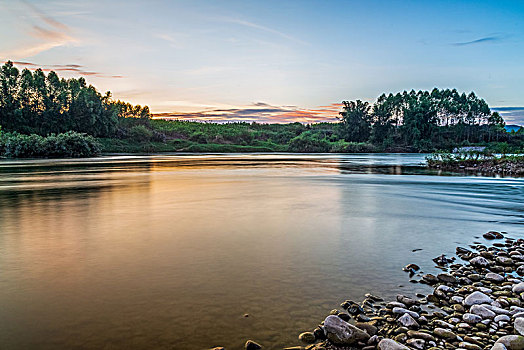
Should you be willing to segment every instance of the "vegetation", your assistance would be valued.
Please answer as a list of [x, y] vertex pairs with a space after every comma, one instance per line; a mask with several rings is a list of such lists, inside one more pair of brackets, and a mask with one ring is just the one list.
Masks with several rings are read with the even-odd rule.
[[36, 134], [26, 135], [15, 133], [0, 133], [0, 156], [11, 158], [29, 158], [50, 157], [54, 158], [75, 157], [88, 157], [100, 154], [100, 146], [94, 137], [85, 134], [69, 131], [69, 132], [58, 134], [51, 134], [45, 137]]
[[[8, 156], [58, 156], [59, 152], [46, 148], [36, 152], [43, 139], [66, 138], [87, 139], [87, 134], [97, 138], [102, 152], [347, 152], [430, 152], [441, 149], [449, 151], [458, 146], [482, 145], [495, 152], [515, 152], [524, 150], [524, 128], [507, 133], [504, 127], [504, 121], [498, 113], [492, 112], [486, 102], [473, 93], [467, 94], [452, 90], [413, 91], [379, 96], [374, 103], [359, 101], [344, 101], [339, 122], [310, 124], [211, 123], [152, 119], [149, 108], [113, 100], [110, 93], [102, 94], [83, 79], [62, 79], [53, 72], [46, 74], [40, 69], [32, 72], [27, 69], [20, 72], [10, 61], [0, 68], [0, 124], [6, 132], [3, 136], [2, 144], [6, 145], [7, 139], [22, 144], [29, 151], [11, 152]], [[34, 142], [33, 148], [27, 145]]]
[[428, 167], [451, 171], [470, 171], [486, 173], [493, 173], [505, 175], [524, 175], [524, 155], [510, 154], [495, 155], [489, 151], [485, 150], [483, 151], [475, 151], [455, 153], [441, 152], [434, 153], [426, 158]]

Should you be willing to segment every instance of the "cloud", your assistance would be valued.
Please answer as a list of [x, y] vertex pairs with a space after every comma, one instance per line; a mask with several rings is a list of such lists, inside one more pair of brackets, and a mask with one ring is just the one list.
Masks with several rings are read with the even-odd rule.
[[34, 5], [26, 1], [21, 2], [34, 14], [28, 18], [38, 19], [36, 22], [32, 21], [29, 23], [30, 27], [28, 31], [28, 37], [34, 38], [28, 43], [22, 44], [16, 48], [0, 52], [0, 58], [8, 59], [9, 58], [15, 58], [30, 57], [42, 52], [77, 41], [70, 34], [71, 30], [68, 26], [58, 21], [47, 15], [41, 10]]
[[506, 124], [511, 125], [513, 124], [520, 125], [524, 126], [524, 107], [497, 107], [495, 108], [490, 108], [493, 110], [499, 112], [499, 113], [504, 119], [506, 123]]
[[340, 104], [336, 103], [325, 106], [320, 106], [314, 109], [303, 109], [292, 106], [275, 106], [262, 102], [257, 102], [248, 106], [236, 108], [226, 108], [206, 110], [195, 112], [182, 113], [178, 112], [153, 114], [155, 118], [199, 121], [226, 122], [238, 122], [279, 123], [291, 123], [295, 122], [308, 123], [331, 122], [337, 121], [338, 113], [340, 109]]
[[92, 76], [104, 78], [124, 78], [120, 75], [108, 75], [98, 72], [90, 71], [86, 70], [84, 66], [77, 64], [61, 64], [43, 65], [30, 62], [20, 61], [13, 61], [14, 65], [30, 69], [31, 70], [35, 70], [39, 68], [43, 71], [67, 72], [79, 75], [80, 76]]
[[261, 25], [248, 21], [240, 19], [231, 18], [222, 19], [224, 22], [228, 22], [255, 29], [276, 35], [288, 40], [304, 45], [310, 45], [306, 42], [301, 40], [280, 31]]
[[452, 45], [457, 46], [465, 46], [478, 44], [490, 42], [497, 42], [501, 41], [505, 38], [501, 36], [488, 36], [486, 37], [485, 37], [470, 41], [453, 43]]

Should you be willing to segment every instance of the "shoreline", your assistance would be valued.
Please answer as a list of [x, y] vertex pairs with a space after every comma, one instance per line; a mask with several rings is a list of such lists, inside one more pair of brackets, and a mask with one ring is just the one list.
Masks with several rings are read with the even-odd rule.
[[[504, 237], [505, 233], [491, 231], [483, 234], [484, 242], [477, 240], [467, 247], [456, 246], [456, 257], [439, 256], [432, 260], [442, 272], [436, 275], [423, 273], [417, 265], [411, 263], [402, 269], [409, 275], [410, 283], [425, 283], [434, 289], [429, 295], [417, 294], [413, 296], [398, 294], [396, 300], [388, 301], [368, 293], [360, 304], [352, 300], [344, 300], [338, 309], [334, 309], [314, 330], [301, 333], [298, 338], [302, 345], [288, 347], [283, 350], [387, 350], [422, 349], [517, 350], [524, 349], [524, 271], [524, 239]], [[244, 346], [248, 350], [264, 349], [261, 345], [249, 339]], [[215, 350], [225, 349], [218, 346]]]
[[[396, 300], [387, 302], [371, 294], [366, 294], [363, 302], [359, 304], [351, 300], [344, 301], [341, 305], [341, 310], [332, 310], [323, 322], [312, 332], [303, 332], [298, 339], [311, 345], [287, 348], [288, 350], [361, 349], [369, 350], [376, 349], [465, 349], [478, 350], [482, 349], [515, 350], [524, 348], [524, 284], [521, 279], [524, 274], [524, 239], [504, 238], [501, 233], [491, 231], [484, 235], [485, 242], [476, 241], [467, 248], [456, 247], [456, 257], [439, 256], [432, 260], [442, 272], [436, 275], [424, 274], [416, 264], [407, 265], [404, 269], [410, 276], [410, 282], [427, 284], [434, 288], [433, 293], [426, 295], [418, 294], [412, 297], [398, 294]], [[494, 242], [489, 246], [488, 241]]]
[[517, 176], [524, 176], [524, 156], [514, 156], [516, 157], [504, 158], [499, 158], [475, 160], [471, 159], [454, 161], [428, 160], [427, 165], [428, 168], [463, 173], [477, 173], [485, 175]]

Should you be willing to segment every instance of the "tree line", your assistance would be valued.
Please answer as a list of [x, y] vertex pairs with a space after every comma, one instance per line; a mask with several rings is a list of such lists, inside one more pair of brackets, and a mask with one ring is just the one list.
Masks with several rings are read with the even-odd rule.
[[112, 100], [110, 91], [103, 95], [93, 86], [87, 84], [84, 78], [72, 78], [68, 79], [60, 78], [53, 70], [46, 75], [40, 68], [33, 72], [28, 69], [24, 69], [20, 72], [9, 60], [0, 68], [0, 124], [4, 131], [43, 135], [73, 131], [90, 134], [96, 137], [112, 137], [118, 132], [119, 124], [123, 119], [132, 118], [147, 120], [151, 117], [148, 106], [134, 106], [125, 102]]
[[413, 147], [420, 150], [424, 150], [454, 144], [491, 142], [506, 137], [505, 124], [503, 118], [496, 112], [491, 112], [487, 103], [472, 92], [468, 94], [459, 92], [455, 89], [434, 89], [430, 91], [414, 91], [391, 94], [381, 94], [374, 104], [358, 100], [354, 101], [344, 101], [340, 117], [342, 122], [340, 136], [350, 142], [366, 142], [387, 147], [396, 146]]

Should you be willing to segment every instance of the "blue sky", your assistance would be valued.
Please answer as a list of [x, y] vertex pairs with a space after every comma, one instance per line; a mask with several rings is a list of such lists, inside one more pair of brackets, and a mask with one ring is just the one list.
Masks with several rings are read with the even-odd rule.
[[[102, 91], [111, 90], [115, 97], [150, 106], [154, 112], [213, 120], [310, 121], [334, 118], [342, 100], [359, 99], [371, 101], [383, 92], [396, 92], [408, 89], [456, 88], [463, 91], [474, 91], [493, 107], [524, 107], [524, 1], [328, 1], [160, 1], [74, 1], [0, 0], [0, 59], [18, 61], [20, 67], [53, 69], [65, 76], [84, 76]], [[524, 108], [504, 108], [503, 114], [509, 123], [524, 123]]]

